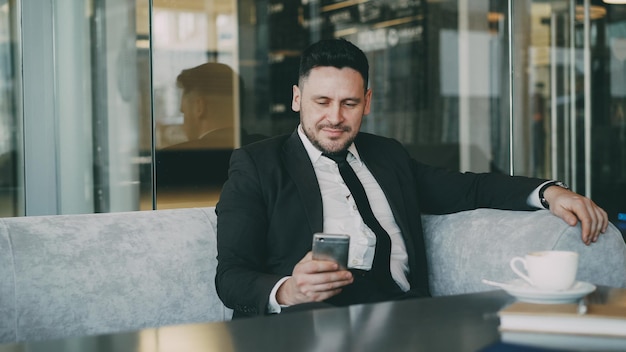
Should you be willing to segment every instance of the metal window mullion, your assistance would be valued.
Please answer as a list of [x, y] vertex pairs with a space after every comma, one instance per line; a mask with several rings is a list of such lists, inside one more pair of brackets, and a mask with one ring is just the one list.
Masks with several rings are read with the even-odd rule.
[[584, 84], [584, 146], [585, 155], [584, 159], [585, 171], [585, 195], [590, 198], [592, 197], [591, 182], [591, 110], [591, 69], [590, 24], [590, 0], [585, 0], [584, 3]]
[[[562, 154], [563, 164], [563, 176], [557, 175], [559, 179], [563, 180], [568, 184], [570, 184], [569, 178], [570, 162], [569, 154], [571, 135], [569, 134], [572, 110], [570, 110], [566, 99], [563, 103], [563, 148], [564, 150]], [[571, 83], [572, 77], [569, 73], [573, 65], [571, 60], [568, 60], [569, 56], [568, 55], [569, 51], [565, 49], [567, 45], [571, 45], [572, 36], [573, 32], [570, 32], [572, 19], [567, 13], [563, 13], [564, 22], [563, 27], [564, 39], [563, 52], [562, 54], [565, 67], [563, 71], [563, 82], [564, 92], [563, 96], [566, 97], [565, 93], [567, 88]]]
[[570, 86], [569, 99], [570, 121], [570, 128], [569, 132], [570, 140], [570, 152], [565, 156], [570, 162], [570, 168], [569, 170], [571, 178], [567, 181], [571, 186], [573, 191], [577, 191], [577, 174], [576, 170], [577, 164], [577, 140], [576, 136], [577, 126], [576, 121], [577, 117], [576, 102], [576, 39], [575, 35], [576, 7], [576, 0], [570, 0], [570, 28], [571, 38], [569, 54], [570, 52]]
[[59, 210], [59, 201], [57, 175], [58, 163], [56, 141], [57, 122], [55, 100], [54, 12], [53, 11], [54, 1], [50, 0], [43, 1], [21, 1], [22, 82], [23, 126], [24, 154], [24, 173], [25, 215], [40, 215], [57, 214]]
[[512, 0], [508, 0], [507, 3], [508, 9], [507, 7], [508, 25], [508, 68], [509, 76], [508, 80], [509, 116], [509, 175], [515, 175], [514, 168], [514, 102], [513, 98], [514, 76], [513, 47], [514, 43], [513, 38], [513, 17]]
[[152, 201], [152, 209], [157, 210], [157, 177], [156, 168], [157, 164], [156, 159], [156, 129], [157, 131], [155, 116], [154, 112], [155, 108], [154, 104], [155, 100], [154, 88], [153, 84], [154, 78], [153, 35], [152, 37], [153, 29], [152, 27], [154, 14], [153, 9], [153, 0], [148, 0], [148, 11], [149, 31], [148, 35], [149, 39], [149, 64], [150, 98], [151, 137], [151, 179]]
[[558, 64], [556, 36], [558, 22], [556, 17], [556, 13], [553, 11], [550, 18], [550, 53], [551, 57], [550, 72], [550, 78], [551, 82], [550, 86], [551, 106], [550, 129], [551, 174], [550, 178], [558, 178], [558, 111], [557, 100], [558, 96], [557, 87], [557, 68]]

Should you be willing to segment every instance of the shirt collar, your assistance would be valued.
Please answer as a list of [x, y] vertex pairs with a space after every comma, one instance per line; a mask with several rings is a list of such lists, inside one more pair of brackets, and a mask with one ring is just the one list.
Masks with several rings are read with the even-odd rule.
[[[299, 136], [304, 146], [311, 161], [314, 165], [322, 156], [322, 151], [321, 151], [315, 147], [304, 133], [302, 126], [299, 123], [297, 130]], [[360, 163], [362, 163], [356, 147], [353, 142], [348, 148], [349, 153]]]

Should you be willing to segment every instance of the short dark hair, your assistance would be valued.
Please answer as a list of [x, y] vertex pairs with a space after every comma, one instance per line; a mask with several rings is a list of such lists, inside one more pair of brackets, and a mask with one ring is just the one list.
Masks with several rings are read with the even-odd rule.
[[181, 88], [186, 92], [194, 91], [206, 94], [233, 95], [233, 80], [235, 76], [235, 72], [227, 65], [214, 62], [210, 62], [191, 68], [182, 70], [177, 79], [177, 86]]
[[327, 66], [335, 67], [340, 69], [346, 67], [351, 68], [360, 73], [364, 81], [365, 90], [368, 85], [368, 76], [369, 66], [367, 57], [362, 50], [349, 41], [341, 38], [337, 39], [327, 39], [316, 42], [305, 49], [302, 54], [300, 62], [299, 75], [300, 82], [306, 79], [313, 68]]

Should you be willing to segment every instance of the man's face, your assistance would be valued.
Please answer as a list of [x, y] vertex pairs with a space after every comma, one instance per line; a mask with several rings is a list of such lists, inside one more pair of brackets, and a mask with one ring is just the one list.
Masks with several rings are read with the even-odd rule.
[[302, 82], [301, 87], [293, 86], [292, 110], [300, 113], [300, 122], [306, 135], [315, 147], [326, 153], [335, 153], [346, 149], [353, 141], [359, 131], [363, 116], [370, 112], [371, 89], [365, 90], [363, 78], [356, 70], [349, 68], [339, 68], [322, 66], [314, 68], [310, 73], [307, 79]]

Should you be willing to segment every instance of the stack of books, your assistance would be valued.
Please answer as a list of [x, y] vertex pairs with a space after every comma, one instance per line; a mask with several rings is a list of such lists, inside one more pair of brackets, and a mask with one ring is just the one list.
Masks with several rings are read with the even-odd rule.
[[615, 299], [607, 299], [602, 303], [587, 303], [584, 299], [580, 303], [564, 304], [547, 304], [529, 303], [518, 301], [506, 307], [499, 311], [501, 338], [503, 342], [540, 347], [573, 350], [605, 350], [626, 351], [626, 289], [612, 289]]

